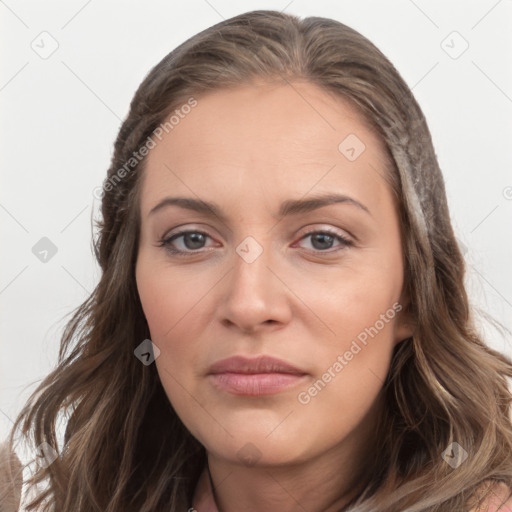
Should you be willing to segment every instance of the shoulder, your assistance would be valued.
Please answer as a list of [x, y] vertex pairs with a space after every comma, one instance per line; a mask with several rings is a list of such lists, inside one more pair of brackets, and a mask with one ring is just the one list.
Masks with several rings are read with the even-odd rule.
[[512, 491], [508, 486], [503, 483], [500, 483], [493, 486], [489, 495], [484, 503], [478, 507], [471, 509], [471, 512], [512, 512]]
[[23, 467], [16, 453], [9, 450], [9, 446], [5, 441], [0, 444], [0, 494], [2, 497], [2, 502], [0, 508], [2, 511], [11, 512], [18, 510], [20, 504], [23, 481]]

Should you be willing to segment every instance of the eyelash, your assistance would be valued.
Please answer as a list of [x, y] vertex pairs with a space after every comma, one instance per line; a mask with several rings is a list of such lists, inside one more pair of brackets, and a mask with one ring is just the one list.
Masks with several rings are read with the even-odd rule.
[[[205, 252], [200, 249], [196, 250], [190, 250], [184, 251], [171, 247], [171, 243], [178, 238], [187, 234], [192, 233], [200, 234], [205, 236], [211, 238], [207, 233], [199, 230], [185, 230], [176, 233], [171, 236], [158, 241], [158, 246], [164, 248], [173, 255], [181, 257], [185, 257]], [[353, 242], [337, 233], [328, 229], [322, 230], [313, 230], [309, 231], [302, 236], [300, 240], [301, 240], [315, 234], [326, 234], [333, 237], [341, 242], [341, 247], [334, 250], [325, 250], [325, 251], [314, 249], [308, 251], [317, 254], [329, 254], [336, 253], [343, 250], [347, 247], [354, 246]]]

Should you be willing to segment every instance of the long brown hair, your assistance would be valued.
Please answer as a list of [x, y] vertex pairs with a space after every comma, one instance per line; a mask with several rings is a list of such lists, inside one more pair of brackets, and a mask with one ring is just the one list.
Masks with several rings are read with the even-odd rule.
[[[364, 490], [346, 510], [361, 512], [378, 511], [462, 511], [477, 503], [477, 493], [488, 482], [502, 482], [512, 487], [512, 431], [509, 413], [511, 400], [506, 377], [512, 377], [512, 361], [486, 345], [477, 332], [464, 286], [465, 263], [452, 229], [442, 176], [426, 121], [409, 88], [389, 60], [365, 37], [340, 22], [320, 17], [300, 18], [275, 11], [260, 10], [242, 14], [202, 31], [175, 49], [151, 70], [137, 90], [118, 135], [104, 187], [95, 251], [103, 274], [93, 293], [73, 314], [62, 337], [58, 365], [37, 388], [18, 417], [9, 439], [12, 444], [17, 427], [34, 450], [44, 442], [58, 453], [57, 459], [36, 469], [28, 484], [48, 484], [26, 510], [122, 512], [187, 511], [196, 482], [206, 460], [204, 448], [184, 427], [165, 394], [154, 365], [144, 366], [134, 355], [135, 348], [150, 335], [134, 281], [140, 222], [139, 198], [145, 158], [137, 158], [173, 112], [210, 91], [246, 84], [257, 78], [287, 84], [303, 79], [351, 102], [385, 142], [391, 163], [387, 178], [395, 195], [402, 231], [406, 289], [416, 327], [414, 335], [397, 346], [383, 390], [387, 402], [378, 424], [382, 441], [368, 469]], [[455, 469], [443, 459], [442, 453], [455, 442], [467, 452], [467, 459]], [[59, 443], [55, 424], [65, 419], [65, 438]]]

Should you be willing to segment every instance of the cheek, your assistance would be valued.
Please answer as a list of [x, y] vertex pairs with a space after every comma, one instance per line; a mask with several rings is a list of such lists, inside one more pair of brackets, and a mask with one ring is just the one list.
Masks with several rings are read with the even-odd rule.
[[193, 320], [200, 317], [201, 305], [200, 299], [204, 292], [200, 286], [191, 286], [175, 273], [153, 264], [146, 265], [142, 259], [137, 266], [137, 283], [139, 295], [145, 316], [149, 327], [151, 340], [160, 350], [160, 354], [155, 363], [162, 386], [170, 402], [193, 435], [199, 435], [195, 428], [197, 421], [193, 419], [201, 412], [194, 413], [190, 406], [190, 396], [186, 391], [193, 388], [193, 376], [191, 369], [197, 356], [194, 339], [198, 339], [194, 331], [198, 323]]
[[377, 396], [387, 376], [395, 341], [395, 324], [402, 306], [399, 302], [401, 283], [400, 265], [384, 273], [376, 260], [369, 265], [344, 273], [343, 278], [334, 279], [322, 287], [322, 293], [309, 293], [305, 284], [301, 292], [307, 303], [328, 328], [322, 329], [324, 335], [314, 347], [315, 367], [317, 371], [310, 385], [301, 389], [298, 399], [299, 403], [310, 409], [309, 416], [314, 423], [328, 411], [334, 413], [330, 421], [337, 424], [347, 422], [354, 425], [360, 420]]
[[[381, 338], [392, 338], [393, 324], [398, 312], [393, 305], [400, 299], [402, 285], [401, 265], [397, 261], [393, 266], [385, 267], [375, 254], [365, 261], [352, 262], [347, 259], [343, 268], [335, 269], [326, 279], [326, 268], [309, 272], [309, 277], [294, 281], [294, 293], [299, 296], [307, 307], [302, 310], [307, 314], [307, 309], [314, 314], [317, 324], [316, 330], [323, 326], [324, 337], [321, 341], [328, 347], [335, 347], [340, 350], [347, 349], [346, 344], [360, 335], [363, 341], [368, 328], [374, 330], [375, 324]], [[308, 328], [315, 328], [312, 323]]]
[[164, 263], [151, 260], [143, 255], [137, 263], [136, 275], [138, 291], [142, 306], [149, 328], [152, 342], [160, 349], [160, 355], [155, 362], [164, 388], [170, 399], [183, 392], [183, 385], [188, 389], [194, 378], [193, 368], [202, 352], [199, 343], [204, 326], [208, 319], [207, 305], [208, 293], [218, 279], [210, 279], [204, 274], [199, 278], [184, 270], [171, 269]]
[[213, 284], [207, 279], [198, 279], [185, 271], [178, 271], [168, 268], [165, 264], [158, 261], [152, 261], [144, 257], [139, 259], [136, 272], [137, 286], [143, 310], [155, 343], [176, 337], [176, 332], [182, 330], [184, 325], [188, 329], [198, 325], [198, 321], [204, 312], [204, 305], [201, 301]]
[[337, 334], [325, 339], [333, 339], [329, 342], [319, 343], [311, 354], [315, 359], [315, 365], [318, 371], [307, 385], [299, 390], [296, 397], [296, 419], [304, 418], [307, 422], [307, 429], [310, 434], [317, 438], [317, 442], [327, 447], [350, 433], [358, 430], [364, 419], [375, 404], [387, 376], [394, 346], [394, 324], [398, 309], [387, 294], [375, 294], [370, 297], [363, 295], [358, 299], [353, 296], [351, 301], [342, 300], [340, 309], [331, 307], [330, 315], [326, 317], [331, 319], [330, 326]]

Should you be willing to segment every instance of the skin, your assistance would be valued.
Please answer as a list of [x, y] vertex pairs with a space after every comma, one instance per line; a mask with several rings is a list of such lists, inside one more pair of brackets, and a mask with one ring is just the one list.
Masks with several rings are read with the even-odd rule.
[[[353, 495], [377, 437], [373, 430], [382, 402], [381, 390], [395, 345], [412, 334], [411, 322], [404, 314], [407, 303], [402, 291], [404, 273], [399, 221], [392, 194], [384, 178], [386, 155], [383, 144], [349, 103], [307, 82], [278, 85], [261, 82], [200, 96], [196, 107], [149, 153], [140, 197], [141, 233], [136, 271], [137, 286], [153, 340], [161, 352], [155, 363], [165, 392], [185, 426], [205, 446], [219, 508], [224, 512], [257, 511], [338, 511]], [[298, 383], [278, 393], [264, 396], [239, 396], [218, 388], [206, 374], [213, 363], [234, 355], [256, 356], [262, 353], [283, 359], [307, 373]], [[299, 393], [306, 391], [351, 347], [352, 341], [398, 302], [403, 308], [334, 376], [306, 405], [298, 400]], [[363, 204], [370, 212], [347, 201], [279, 219], [276, 215], [282, 201], [333, 192], [347, 195]], [[181, 196], [215, 202], [226, 216], [224, 220], [171, 205], [150, 214], [150, 210], [166, 196]], [[198, 243], [183, 237], [174, 240], [173, 247], [190, 253], [182, 258], [159, 246], [159, 241], [182, 230], [200, 231], [209, 235]], [[337, 147], [350, 134], [356, 134], [366, 147], [352, 162]], [[247, 236], [252, 236], [264, 251], [250, 264], [235, 250]], [[347, 246], [335, 237], [321, 245], [307, 231], [322, 232], [329, 229], [353, 242]], [[249, 442], [258, 449], [255, 464], [248, 466], [237, 454]]]

